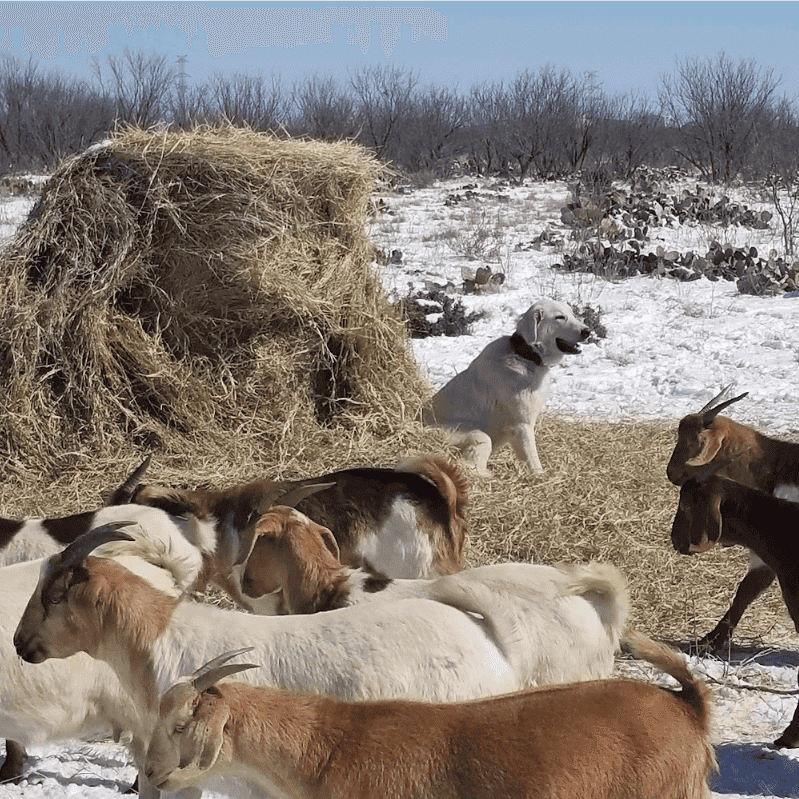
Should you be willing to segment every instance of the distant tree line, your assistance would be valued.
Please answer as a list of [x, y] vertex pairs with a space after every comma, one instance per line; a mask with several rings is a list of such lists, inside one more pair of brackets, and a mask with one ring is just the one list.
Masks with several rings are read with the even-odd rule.
[[673, 71], [661, 77], [656, 98], [630, 92], [612, 95], [604, 91], [595, 76], [547, 66], [520, 71], [512, 80], [480, 83], [465, 90], [422, 84], [415, 70], [390, 64], [355, 68], [344, 77], [316, 75], [288, 84], [273, 75], [219, 74], [202, 84], [188, 82], [181, 66], [162, 55], [129, 52], [94, 60], [92, 79], [81, 81], [41, 69], [37, 62], [6, 56], [0, 62], [0, 172], [51, 169], [61, 157], [80, 151], [108, 134], [117, 123], [188, 125], [224, 119], [254, 127], [324, 138], [348, 137], [357, 140], [402, 171], [433, 177], [467, 173], [515, 177], [558, 178], [586, 169], [608, 177], [630, 177], [639, 166], [689, 166], [713, 182], [795, 175], [799, 164], [799, 118], [795, 99], [779, 95], [780, 78], [751, 60], [735, 61], [723, 53], [713, 58], [677, 60]]

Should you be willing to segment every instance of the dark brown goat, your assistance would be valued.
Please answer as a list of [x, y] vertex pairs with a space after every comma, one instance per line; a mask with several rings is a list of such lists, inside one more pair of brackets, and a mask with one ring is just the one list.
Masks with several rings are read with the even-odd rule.
[[[729, 385], [697, 413], [685, 416], [679, 424], [678, 439], [667, 467], [667, 476], [673, 484], [680, 486], [687, 480], [708, 471], [747, 486], [785, 498], [799, 499], [799, 444], [768, 437], [749, 426], [718, 415], [723, 409], [745, 397], [745, 393], [716, 405], [728, 391]], [[718, 650], [729, 640], [747, 607], [773, 583], [775, 572], [751, 551], [749, 569], [738, 587], [731, 606], [713, 630], [698, 641], [699, 645], [712, 650]]]
[[[786, 500], [715, 475], [700, 479], [690, 479], [681, 486], [679, 505], [673, 521], [671, 536], [674, 548], [682, 554], [703, 553], [717, 544], [745, 546], [757, 555], [778, 578], [784, 602], [799, 632], [799, 537], [796, 532], [799, 527], [799, 504]], [[799, 745], [799, 706], [790, 725], [775, 742], [775, 746], [795, 748]]]

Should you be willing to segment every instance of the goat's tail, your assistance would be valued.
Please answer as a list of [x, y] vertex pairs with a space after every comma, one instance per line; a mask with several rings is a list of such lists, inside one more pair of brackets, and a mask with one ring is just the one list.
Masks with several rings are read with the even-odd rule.
[[[443, 572], [455, 572], [462, 567], [469, 540], [469, 531], [467, 511], [468, 505], [468, 486], [466, 478], [457, 465], [440, 454], [428, 454], [405, 459], [396, 465], [395, 470], [415, 473], [426, 478], [436, 486], [447, 504], [449, 511], [449, 540], [441, 543], [443, 547], [441, 564]], [[448, 562], [453, 566], [449, 569], [445, 568]]]
[[624, 641], [634, 656], [649, 663], [668, 674], [680, 683], [682, 690], [675, 694], [695, 711], [700, 729], [705, 735], [709, 734], [711, 723], [711, 701], [710, 692], [705, 682], [690, 671], [683, 656], [669, 647], [653, 640], [641, 632], [630, 628], [624, 633]]
[[565, 593], [583, 597], [594, 606], [611, 640], [617, 645], [626, 627], [629, 611], [629, 593], [626, 580], [618, 568], [609, 563], [591, 562], [587, 564], [559, 564], [558, 568], [567, 572], [571, 576], [565, 587]]

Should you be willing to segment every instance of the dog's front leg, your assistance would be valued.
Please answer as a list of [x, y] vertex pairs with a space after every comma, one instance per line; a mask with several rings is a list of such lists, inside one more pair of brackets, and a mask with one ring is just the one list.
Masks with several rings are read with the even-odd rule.
[[492, 452], [492, 441], [489, 435], [481, 430], [471, 430], [469, 431], [458, 431], [450, 437], [450, 441], [460, 450], [462, 458], [469, 464], [474, 467], [478, 475], [485, 476], [491, 475], [486, 465]]
[[516, 425], [512, 430], [510, 439], [512, 447], [518, 459], [529, 466], [532, 471], [544, 471], [537, 452], [534, 434], [534, 426], [531, 424]]

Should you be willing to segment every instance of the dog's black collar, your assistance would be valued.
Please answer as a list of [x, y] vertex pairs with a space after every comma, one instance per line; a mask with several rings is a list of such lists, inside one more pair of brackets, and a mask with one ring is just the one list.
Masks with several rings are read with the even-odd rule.
[[525, 340], [517, 331], [510, 338], [510, 345], [514, 354], [522, 358], [533, 362], [538, 366], [543, 366], [543, 361], [541, 357]]

